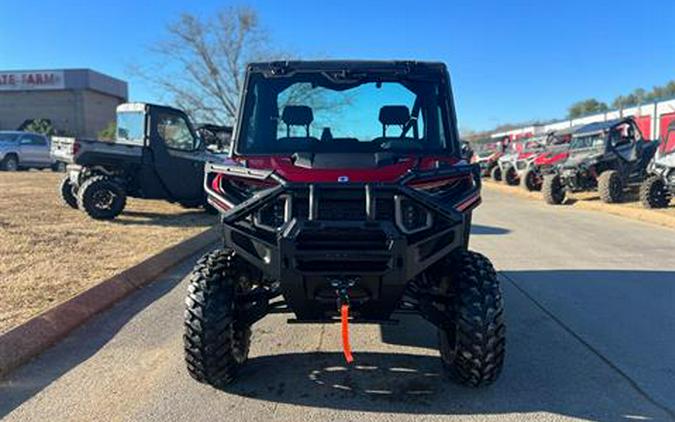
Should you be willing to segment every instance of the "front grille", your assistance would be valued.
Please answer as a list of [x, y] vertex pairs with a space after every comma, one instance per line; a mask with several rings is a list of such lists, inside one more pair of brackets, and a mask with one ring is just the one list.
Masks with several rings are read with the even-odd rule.
[[319, 199], [318, 213], [319, 219], [331, 221], [354, 221], [365, 220], [366, 218], [365, 200], [359, 200]]
[[386, 234], [380, 230], [374, 230], [329, 228], [315, 230], [305, 229], [297, 236], [297, 249], [309, 251], [384, 251], [388, 249], [388, 242]]

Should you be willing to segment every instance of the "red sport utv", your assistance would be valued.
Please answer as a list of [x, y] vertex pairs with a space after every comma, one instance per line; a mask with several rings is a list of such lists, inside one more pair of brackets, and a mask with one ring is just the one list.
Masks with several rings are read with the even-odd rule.
[[221, 212], [223, 246], [199, 259], [191, 278], [186, 304], [184, 344], [188, 371], [195, 380], [220, 387], [230, 382], [247, 359], [253, 324], [269, 313], [292, 313], [291, 323], [340, 323], [345, 357], [348, 363], [353, 359], [349, 345], [349, 323], [395, 323], [394, 313], [419, 314], [438, 328], [440, 356], [450, 378], [470, 386], [492, 384], [501, 372], [505, 348], [502, 294], [494, 268], [486, 257], [468, 250], [472, 210], [481, 203], [479, 167], [462, 161], [449, 74], [442, 63], [349, 61], [251, 63], [248, 67], [231, 153], [240, 166], [206, 165], [205, 185], [209, 202]]
[[568, 155], [569, 145], [572, 138], [572, 134], [582, 126], [576, 126], [571, 128], [549, 132], [546, 136], [544, 150], [533, 157], [529, 157], [520, 178], [521, 187], [528, 191], [540, 191], [542, 188], [543, 179], [545, 175], [553, 173], [557, 165], [562, 163], [567, 159]]

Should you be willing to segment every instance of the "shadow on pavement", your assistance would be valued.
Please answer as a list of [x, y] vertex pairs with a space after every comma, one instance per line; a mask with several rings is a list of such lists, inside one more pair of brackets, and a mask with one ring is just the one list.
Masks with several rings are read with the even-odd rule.
[[504, 228], [498, 227], [488, 226], [477, 224], [472, 224], [471, 229], [471, 235], [502, 235], [510, 233], [510, 230]]
[[[292, 353], [251, 358], [235, 384], [224, 390], [228, 393], [263, 400], [313, 407], [387, 413], [457, 415], [496, 415], [538, 413], [555, 414], [596, 421], [637, 420], [668, 420], [672, 415], [663, 401], [648, 399], [601, 357], [539, 308], [530, 298], [508, 281], [504, 281], [508, 338], [506, 364], [501, 377], [494, 385], [483, 389], [475, 389], [459, 386], [446, 379], [438, 356], [435, 328], [419, 317], [402, 316], [399, 325], [381, 325], [381, 342], [399, 347], [387, 353], [354, 351], [355, 365], [347, 367], [340, 352]], [[555, 282], [562, 291], [571, 280], [603, 284], [606, 289], [615, 289], [620, 281], [641, 279], [648, 283], [657, 280], [673, 280], [674, 274], [669, 272], [629, 271], [595, 271], [533, 271], [530, 275], [540, 283]], [[618, 298], [598, 292], [600, 301], [611, 307], [607, 302]], [[589, 308], [578, 312], [585, 312], [588, 318], [595, 318], [598, 310]], [[519, 272], [509, 272], [509, 278], [518, 278]], [[622, 329], [614, 326], [614, 333]]]

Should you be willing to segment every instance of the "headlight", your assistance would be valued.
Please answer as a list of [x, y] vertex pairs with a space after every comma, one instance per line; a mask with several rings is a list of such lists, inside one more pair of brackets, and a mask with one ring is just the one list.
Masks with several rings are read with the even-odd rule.
[[284, 223], [290, 219], [291, 211], [291, 201], [290, 197], [285, 196], [281, 196], [269, 204], [265, 205], [254, 214], [254, 225], [262, 229], [270, 231], [276, 231], [284, 225]]
[[416, 233], [431, 227], [433, 223], [433, 219], [431, 213], [424, 208], [413, 201], [404, 197], [396, 195], [395, 199], [396, 207], [396, 223], [398, 227], [403, 233], [408, 234]]

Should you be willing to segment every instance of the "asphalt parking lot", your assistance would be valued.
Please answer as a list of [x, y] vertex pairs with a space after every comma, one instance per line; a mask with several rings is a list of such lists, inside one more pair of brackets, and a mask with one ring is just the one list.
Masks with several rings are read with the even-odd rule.
[[476, 216], [471, 247], [491, 257], [501, 276], [506, 299], [508, 331], [507, 360], [501, 379], [489, 389], [476, 390], [456, 386], [442, 378], [432, 327], [418, 318], [404, 318], [398, 326], [363, 325], [352, 328], [352, 343], [357, 365], [347, 369], [341, 356], [338, 325], [286, 325], [284, 316], [270, 316], [256, 325], [249, 365], [236, 383], [223, 392], [191, 381], [182, 362], [182, 304], [190, 262], [102, 315], [29, 364], [0, 381], [0, 417], [16, 421], [52, 420], [278, 420], [299, 421], [322, 420], [502, 420], [509, 421], [578, 419], [600, 421], [633, 420], [675, 420], [675, 235], [674, 230], [564, 206], [554, 208], [489, 190]]

